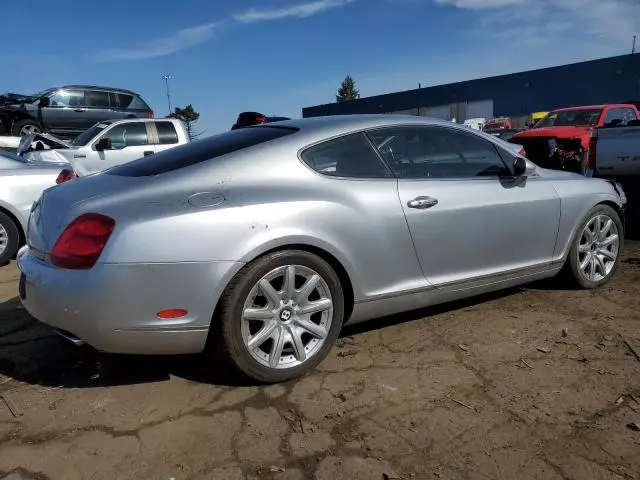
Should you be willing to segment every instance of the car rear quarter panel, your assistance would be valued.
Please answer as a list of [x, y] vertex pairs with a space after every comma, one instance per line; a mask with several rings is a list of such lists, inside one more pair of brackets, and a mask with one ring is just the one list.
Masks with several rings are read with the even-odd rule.
[[582, 221], [590, 210], [597, 205], [603, 203], [610, 203], [622, 207], [620, 198], [612, 186], [607, 181], [599, 179], [588, 179], [572, 174], [567, 174], [566, 178], [559, 178], [553, 183], [561, 198], [561, 216], [558, 235], [558, 239], [554, 253], [554, 261], [561, 262], [565, 260], [571, 247], [572, 242]]
[[[412, 241], [399, 200], [396, 179], [354, 180], [324, 177], [310, 170], [288, 149], [259, 148], [218, 161], [196, 165], [162, 175], [168, 180], [152, 179], [141, 189], [86, 201], [73, 216], [86, 211], [97, 211], [116, 218], [117, 226], [101, 258], [104, 263], [190, 262], [228, 261], [246, 263], [271, 250], [292, 246], [322, 249], [339, 261], [350, 277], [356, 300], [425, 287], [425, 281], [416, 258]], [[198, 195], [198, 202], [193, 202], [193, 195]]]

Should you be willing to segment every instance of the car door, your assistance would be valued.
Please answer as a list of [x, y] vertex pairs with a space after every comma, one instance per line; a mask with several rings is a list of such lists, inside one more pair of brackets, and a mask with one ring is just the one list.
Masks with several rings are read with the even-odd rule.
[[39, 113], [42, 117], [40, 120], [47, 129], [54, 133], [61, 134], [71, 134], [78, 133], [87, 128], [83, 122], [82, 115], [85, 111], [84, 102], [84, 91], [80, 89], [73, 89], [61, 88], [49, 95], [49, 106], [39, 107]]
[[[151, 140], [152, 136], [148, 129], [147, 122], [139, 121], [117, 123], [107, 129], [91, 143], [91, 154], [77, 163], [74, 168], [80, 176], [84, 176], [135, 160], [155, 153], [155, 148]], [[108, 138], [111, 142], [111, 148], [103, 150], [96, 149], [99, 141], [104, 138]]]
[[385, 145], [380, 151], [398, 177], [398, 191], [419, 260], [427, 281], [441, 287], [471, 280], [480, 280], [490, 282], [492, 278], [544, 267], [551, 262], [557, 236], [560, 214], [560, 199], [552, 184], [537, 176], [515, 180], [504, 159], [512, 156], [481, 136], [459, 129], [437, 126], [402, 126], [376, 130], [368, 133], [375, 145]]

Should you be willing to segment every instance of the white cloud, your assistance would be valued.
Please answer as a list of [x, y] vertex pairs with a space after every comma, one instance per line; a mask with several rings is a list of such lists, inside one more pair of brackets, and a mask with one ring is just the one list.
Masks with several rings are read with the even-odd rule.
[[460, 8], [472, 9], [477, 10], [488, 8], [504, 7], [505, 6], [523, 3], [526, 0], [436, 0], [436, 3], [443, 5], [451, 5]]
[[238, 14], [234, 15], [234, 19], [242, 23], [251, 23], [289, 18], [306, 18], [346, 4], [351, 3], [356, 0], [317, 0], [309, 2], [298, 4], [280, 8], [264, 9], [257, 9], [253, 8]]
[[640, 31], [637, 21], [640, 16], [640, 2], [633, 0], [434, 0], [439, 5], [454, 5], [460, 8], [477, 10], [490, 7], [494, 8], [479, 14], [476, 32], [485, 35], [489, 34], [504, 41], [510, 38], [512, 42], [562, 44], [580, 39], [582, 44], [617, 45], [631, 45], [632, 36]]
[[209, 23], [201, 25], [182, 29], [170, 35], [153, 39], [149, 41], [123, 48], [106, 50], [99, 53], [94, 56], [94, 60], [102, 62], [112, 61], [133, 60], [141, 60], [159, 57], [163, 56], [198, 45], [212, 38], [216, 30], [217, 23]]

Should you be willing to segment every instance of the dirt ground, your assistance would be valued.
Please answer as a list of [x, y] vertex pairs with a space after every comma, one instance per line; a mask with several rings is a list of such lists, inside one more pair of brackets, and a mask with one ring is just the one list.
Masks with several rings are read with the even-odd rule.
[[71, 346], [25, 314], [16, 297], [18, 274], [14, 264], [0, 269], [0, 444], [0, 480], [145, 479], [280, 479], [354, 480], [387, 479], [550, 479], [640, 479], [640, 414], [640, 360], [631, 351], [640, 352], [640, 241], [627, 241], [622, 264], [612, 284], [595, 292], [563, 290], [557, 282], [547, 282], [376, 322], [348, 330], [319, 370], [297, 382], [267, 387], [239, 385], [220, 367], [201, 357], [145, 358], [110, 356]]

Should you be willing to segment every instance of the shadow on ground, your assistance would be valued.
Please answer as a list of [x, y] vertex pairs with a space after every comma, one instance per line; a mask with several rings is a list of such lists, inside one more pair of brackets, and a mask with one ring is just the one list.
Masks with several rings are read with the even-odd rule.
[[[49, 387], [76, 388], [90, 388], [166, 381], [174, 376], [201, 383], [214, 384], [220, 386], [248, 386], [239, 374], [216, 358], [214, 354], [171, 356], [137, 356], [105, 354], [87, 346], [76, 347], [54, 333], [49, 327], [38, 322], [28, 315], [16, 297], [0, 305], [0, 382], [3, 376], [31, 384]], [[494, 300], [518, 293], [517, 288], [388, 317], [356, 325], [345, 327], [342, 336], [351, 336], [398, 324], [417, 320]]]

